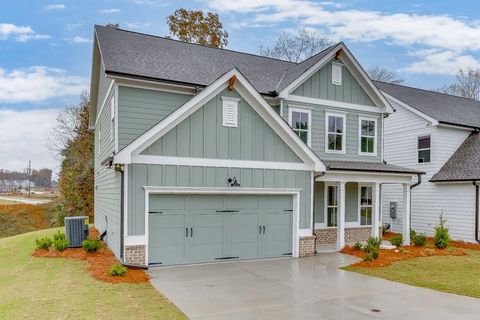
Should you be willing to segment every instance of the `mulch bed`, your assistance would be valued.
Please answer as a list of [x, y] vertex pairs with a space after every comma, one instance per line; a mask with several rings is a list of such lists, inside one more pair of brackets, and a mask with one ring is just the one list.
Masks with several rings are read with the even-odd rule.
[[[111, 276], [107, 273], [110, 267], [115, 264], [119, 264], [119, 262], [112, 252], [103, 243], [101, 248], [97, 252], [91, 253], [86, 252], [83, 248], [69, 248], [62, 252], [58, 252], [53, 250], [37, 250], [33, 252], [32, 256], [36, 257], [57, 258], [63, 258], [81, 260], [86, 260], [89, 265], [89, 270], [93, 277], [99, 280], [111, 283], [142, 283], [146, 282], [150, 279], [143, 269], [128, 268], [128, 272], [123, 276]], [[90, 238], [97, 238], [99, 234], [97, 230], [93, 228], [90, 228]]]

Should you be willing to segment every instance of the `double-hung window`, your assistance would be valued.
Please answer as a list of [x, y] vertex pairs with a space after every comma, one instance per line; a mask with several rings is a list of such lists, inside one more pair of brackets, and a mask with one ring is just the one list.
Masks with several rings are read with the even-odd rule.
[[337, 225], [338, 203], [338, 187], [336, 186], [328, 185], [326, 191], [327, 200], [326, 205], [326, 219], [327, 227], [336, 227]]
[[373, 208], [372, 193], [372, 187], [368, 186], [360, 186], [360, 225], [371, 225], [372, 223], [372, 212]]
[[428, 136], [424, 136], [418, 137], [417, 145], [418, 155], [418, 163], [427, 163], [431, 162], [431, 137], [429, 134]]
[[326, 153], [345, 153], [345, 139], [346, 115], [344, 114], [326, 113], [326, 149]]
[[370, 155], [375, 156], [377, 152], [376, 151], [377, 122], [377, 119], [364, 117], [359, 117], [359, 155]]
[[302, 108], [289, 107], [289, 121], [290, 125], [294, 131], [300, 138], [303, 141], [309, 146], [311, 145], [311, 110]]

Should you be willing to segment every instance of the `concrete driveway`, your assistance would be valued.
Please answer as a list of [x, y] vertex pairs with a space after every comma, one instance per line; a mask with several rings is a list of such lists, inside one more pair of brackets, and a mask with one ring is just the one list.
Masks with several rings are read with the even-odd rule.
[[167, 297], [192, 319], [367, 319], [478, 319], [480, 312], [480, 299], [471, 298], [424, 289], [345, 271], [337, 268], [353, 263], [355, 258], [337, 253], [323, 253], [314, 257], [295, 259], [290, 258], [185, 266], [152, 268], [149, 272], [153, 286]]

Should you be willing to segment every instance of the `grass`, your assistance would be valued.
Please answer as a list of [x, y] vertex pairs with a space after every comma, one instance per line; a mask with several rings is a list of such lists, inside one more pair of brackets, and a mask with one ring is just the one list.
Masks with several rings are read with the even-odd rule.
[[17, 203], [17, 202], [10, 200], [6, 200], [0, 199], [0, 205], [12, 205]]
[[50, 209], [51, 205], [49, 204], [34, 205], [28, 204], [0, 204], [0, 238], [2, 238], [36, 230], [49, 228], [52, 220], [52, 213]]
[[51, 258], [39, 258], [30, 256], [34, 249], [34, 241], [36, 237], [51, 236], [57, 229], [48, 229], [19, 235], [12, 237], [0, 239], [0, 292], [0, 319], [175, 319], [187, 319], [181, 311], [153, 288], [150, 283], [136, 284], [111, 284], [94, 279], [87, 270], [87, 262], [83, 261]]
[[425, 257], [395, 262], [391, 266], [376, 268], [370, 268], [351, 266], [344, 267], [343, 269], [407, 284], [452, 293], [480, 298], [480, 251], [476, 250], [464, 250], [469, 254], [464, 256], [439, 256]]

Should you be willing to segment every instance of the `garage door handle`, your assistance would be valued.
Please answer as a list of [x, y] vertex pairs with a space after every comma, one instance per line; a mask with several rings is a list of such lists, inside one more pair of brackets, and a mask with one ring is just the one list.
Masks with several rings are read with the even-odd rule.
[[262, 226], [259, 226], [259, 234], [262, 234]]
[[265, 226], [263, 226], [263, 234], [265, 234]]
[[193, 237], [193, 228], [190, 228], [190, 237]]
[[188, 237], [188, 228], [184, 229], [186, 230], [186, 237]]

